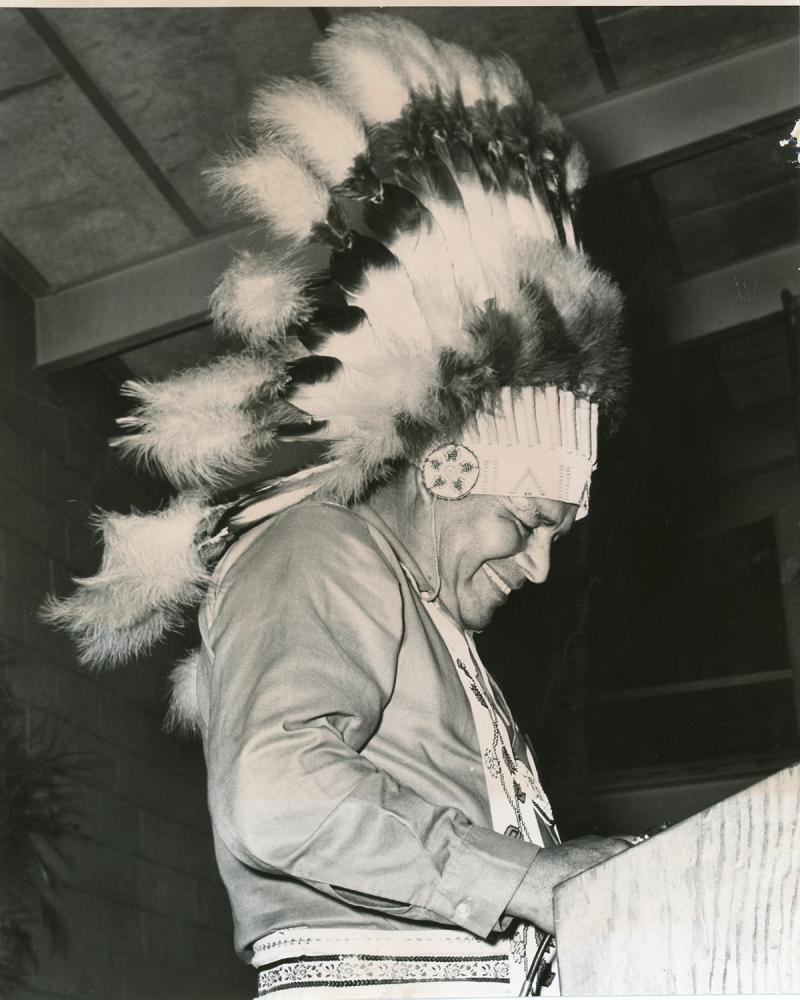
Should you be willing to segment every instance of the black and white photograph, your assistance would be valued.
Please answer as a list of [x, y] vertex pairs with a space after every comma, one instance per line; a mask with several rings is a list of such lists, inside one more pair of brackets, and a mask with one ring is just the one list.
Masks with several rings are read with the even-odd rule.
[[723, 5], [94, 5], [77, 1], [0, 9], [0, 1000], [419, 1000], [541, 996], [800, 996], [800, 13], [796, 3]]

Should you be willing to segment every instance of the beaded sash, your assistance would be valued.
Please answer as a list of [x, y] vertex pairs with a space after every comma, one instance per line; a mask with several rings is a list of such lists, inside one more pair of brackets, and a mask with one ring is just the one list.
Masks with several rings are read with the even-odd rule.
[[[552, 843], [559, 840], [550, 804], [542, 788], [530, 749], [526, 745], [524, 761], [517, 758], [514, 752], [515, 724], [501, 694], [483, 665], [472, 638], [457, 626], [437, 601], [425, 603], [426, 610], [448, 649], [471, 707], [480, 747], [494, 830], [545, 847], [544, 827]], [[526, 923], [519, 922], [510, 941], [510, 983], [512, 996], [531, 992], [544, 995], [560, 995], [553, 938]]]

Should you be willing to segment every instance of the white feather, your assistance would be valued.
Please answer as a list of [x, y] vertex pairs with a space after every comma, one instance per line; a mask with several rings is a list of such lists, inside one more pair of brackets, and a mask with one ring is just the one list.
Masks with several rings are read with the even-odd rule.
[[166, 510], [149, 515], [107, 513], [100, 516], [104, 547], [101, 567], [94, 577], [74, 580], [79, 589], [63, 600], [51, 599], [42, 612], [44, 619], [71, 632], [77, 641], [81, 662], [97, 666], [114, 666], [143, 652], [167, 631], [179, 625], [182, 610], [200, 599], [208, 580], [208, 574], [196, 546], [197, 537], [213, 510], [201, 494], [188, 494], [174, 501]]
[[465, 107], [470, 107], [485, 99], [483, 73], [480, 61], [471, 53], [456, 44], [441, 41], [437, 41], [436, 45], [443, 64], [449, 67], [457, 81]]
[[[529, 299], [520, 292], [530, 273], [526, 268], [528, 257], [527, 247], [551, 244], [556, 236], [551, 220], [537, 200], [533, 203], [516, 194], [503, 195], [496, 192], [486, 192], [478, 185], [471, 182], [459, 186], [463, 203], [467, 211], [475, 254], [480, 266], [487, 295], [499, 308], [515, 314], [521, 319], [528, 315], [531, 307]], [[472, 305], [481, 306], [484, 300], [475, 297]]]
[[343, 366], [330, 380], [304, 387], [292, 396], [292, 402], [315, 417], [333, 421], [331, 432], [343, 430], [343, 420], [362, 428], [368, 426], [383, 432], [387, 420], [391, 422], [398, 413], [418, 413], [436, 378], [438, 349], [431, 331], [418, 305], [409, 277], [401, 267], [388, 268], [368, 268], [362, 277], [358, 289], [348, 295], [348, 302], [364, 310], [369, 320], [347, 334], [335, 334], [326, 340], [322, 351], [337, 358]]
[[441, 233], [447, 249], [446, 254], [447, 265], [451, 268], [458, 292], [468, 302], [481, 302], [490, 297], [475, 246], [468, 216], [459, 205], [439, 199], [426, 199], [425, 204]]
[[225, 272], [211, 298], [211, 314], [218, 328], [236, 331], [249, 345], [262, 346], [281, 337], [291, 324], [305, 322], [313, 309], [306, 286], [309, 274], [293, 259], [276, 260], [266, 255], [257, 256], [246, 252]]
[[[373, 287], [366, 286], [368, 296], [384, 295], [385, 300], [380, 311], [386, 325], [380, 324], [376, 309], [368, 320], [348, 334], [335, 335], [326, 341], [323, 350], [339, 359], [343, 366], [328, 380], [301, 387], [291, 397], [292, 403], [316, 418], [330, 421], [327, 436], [340, 437], [351, 435], [370, 438], [376, 441], [395, 441], [394, 420], [400, 413], [415, 414], [423, 412], [428, 395], [437, 380], [439, 350], [424, 327], [413, 329], [419, 318], [412, 300], [402, 294], [403, 280], [395, 275], [396, 283], [387, 278], [387, 273], [376, 272]], [[378, 453], [386, 445], [375, 445]]]
[[250, 117], [254, 128], [265, 137], [275, 136], [297, 150], [330, 188], [346, 180], [356, 158], [367, 153], [367, 137], [361, 120], [329, 91], [311, 82], [286, 80], [278, 82], [263, 88], [257, 93]]
[[281, 366], [271, 368], [265, 359], [249, 355], [223, 357], [208, 365], [187, 371], [160, 383], [127, 382], [122, 391], [138, 399], [140, 404], [131, 415], [117, 420], [120, 426], [133, 432], [110, 443], [142, 462], [156, 464], [175, 485], [215, 485], [224, 483], [227, 476], [247, 470], [255, 464], [259, 451], [272, 440], [270, 432], [256, 424], [246, 407], [256, 396], [279, 390], [287, 380]]
[[509, 57], [503, 55], [495, 58], [484, 57], [480, 60], [483, 72], [484, 89], [487, 97], [496, 101], [499, 107], [503, 108], [514, 104], [525, 98], [530, 98], [530, 89], [519, 68]]
[[447, 243], [441, 231], [432, 219], [418, 231], [400, 233], [389, 244], [393, 254], [402, 265], [413, 287], [415, 297], [423, 313], [429, 330], [441, 346], [456, 350], [464, 350], [468, 337], [464, 330], [463, 317], [463, 301], [457, 285]]
[[[329, 37], [315, 46], [314, 60], [331, 87], [370, 125], [389, 123], [398, 119], [410, 98], [408, 83], [368, 27], [369, 18], [356, 16], [345, 19], [333, 25]], [[365, 21], [363, 32], [359, 35], [358, 24]]]
[[380, 439], [387, 435], [394, 437], [395, 417], [401, 412], [411, 414], [421, 412], [420, 400], [435, 384], [436, 358], [407, 354], [400, 351], [387, 355], [385, 351], [379, 356], [365, 357], [358, 369], [345, 367], [324, 387], [318, 385], [306, 388], [297, 405], [325, 414], [331, 423], [331, 431], [338, 437], [356, 436]]
[[391, 62], [411, 92], [432, 95], [441, 81], [452, 85], [452, 74], [441, 72], [437, 53], [432, 42], [420, 28], [405, 19], [373, 14], [348, 18], [346, 27], [365, 45], [372, 45], [384, 54], [384, 58]]
[[498, 194], [485, 191], [480, 183], [470, 178], [463, 182], [459, 177], [459, 190], [466, 215], [474, 255], [480, 269], [483, 290], [475, 301], [481, 301], [483, 297], [497, 297], [498, 290], [503, 287], [507, 276], [509, 263], [508, 256], [513, 230], [504, 199]]
[[314, 225], [324, 223], [330, 206], [329, 192], [316, 177], [285, 150], [275, 148], [261, 148], [250, 154], [237, 154], [222, 166], [209, 171], [212, 188], [229, 199], [246, 213], [265, 220], [280, 235], [297, 242], [308, 240]]
[[[381, 460], [370, 469], [366, 468], [361, 454], [352, 441], [333, 443], [331, 453], [341, 449], [342, 455], [316, 467], [283, 480], [288, 490], [268, 507], [260, 507], [258, 502], [244, 511], [237, 523], [245, 524], [271, 516], [301, 501], [311, 494], [323, 499], [330, 499], [342, 504], [350, 504], [361, 497], [374, 478], [374, 472], [383, 464]], [[252, 511], [257, 511], [254, 517], [247, 518]], [[310, 480], [309, 472], [313, 473], [313, 486]]]
[[621, 309], [621, 294], [618, 288], [604, 272], [595, 270], [585, 253], [561, 247], [557, 244], [539, 243], [530, 245], [526, 248], [524, 264], [530, 274], [535, 275], [546, 289], [567, 328], [578, 324], [585, 309], [587, 301], [602, 302], [610, 313]]
[[171, 688], [169, 708], [163, 724], [166, 731], [176, 731], [188, 736], [200, 734], [202, 730], [203, 720], [199, 702], [197, 685], [200, 659], [200, 650], [190, 653], [175, 665], [170, 673], [169, 678]]
[[317, 492], [336, 475], [338, 464], [333, 462], [327, 462], [321, 465], [302, 470], [292, 475], [274, 480], [264, 492], [263, 497], [250, 504], [231, 518], [231, 526], [235, 528], [245, 527], [275, 515]]
[[517, 192], [509, 191], [505, 196], [508, 210], [516, 231], [520, 236], [533, 240], [544, 240], [552, 242], [557, 241], [557, 235], [554, 223], [548, 211], [532, 190], [527, 198]]
[[584, 151], [577, 143], [573, 143], [567, 155], [564, 168], [566, 189], [570, 196], [576, 195], [586, 184], [588, 179], [589, 167]]
[[334, 443], [331, 448], [330, 453], [337, 463], [336, 473], [327, 486], [320, 490], [320, 495], [326, 495], [341, 503], [348, 504], [362, 497], [369, 485], [375, 482], [377, 477], [387, 473], [387, 461], [402, 455], [402, 444], [393, 426], [387, 428], [385, 434], [356, 435]]
[[459, 87], [459, 79], [455, 69], [448, 60], [442, 59], [439, 40], [434, 38], [428, 38], [420, 29], [416, 29], [417, 43], [420, 47], [420, 56], [424, 58], [429, 69], [432, 83], [437, 86], [443, 96], [448, 99], [453, 99]]
[[373, 340], [381, 339], [388, 346], [399, 340], [411, 350], [425, 350], [432, 345], [432, 337], [415, 297], [413, 287], [404, 269], [396, 267], [366, 268], [357, 288], [347, 296], [350, 304], [360, 307], [366, 314], [373, 332]]

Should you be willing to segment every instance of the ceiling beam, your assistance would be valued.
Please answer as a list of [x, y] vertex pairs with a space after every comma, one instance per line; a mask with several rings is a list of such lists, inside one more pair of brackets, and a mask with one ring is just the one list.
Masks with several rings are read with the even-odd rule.
[[590, 6], [573, 8], [582, 32], [594, 62], [596, 69], [604, 88], [607, 93], [618, 91], [620, 87], [594, 12]]
[[231, 261], [236, 234], [227, 233], [53, 294], [35, 299], [36, 316], [37, 362], [41, 368], [56, 370], [103, 357], [192, 328], [207, 320], [209, 296], [221, 274]]
[[17, 248], [0, 233], [0, 268], [12, 277], [29, 295], [38, 296], [45, 295], [50, 291], [50, 287], [44, 277]]
[[[209, 294], [246, 234], [239, 232], [218, 237], [57, 294], [36, 298], [37, 338], [37, 360], [40, 367], [53, 371], [117, 353], [197, 326], [208, 320], [207, 305]], [[676, 283], [667, 291], [658, 311], [665, 317], [661, 347], [678, 346], [780, 312], [783, 288], [800, 295], [800, 245], [792, 245], [744, 259], [719, 270]]]
[[790, 113], [792, 125], [797, 98], [797, 43], [794, 38], [747, 50], [720, 61], [695, 67], [648, 87], [622, 92], [600, 103], [565, 116], [564, 121], [587, 149], [594, 174], [638, 173], [674, 160], [676, 151], [740, 136], [749, 126], [784, 112]]
[[794, 294], [800, 293], [800, 244], [793, 244], [745, 259], [709, 273], [675, 283], [668, 291], [664, 305], [666, 346], [678, 346], [718, 332], [751, 323], [782, 310], [782, 290], [787, 289]]
[[[622, 93], [564, 119], [586, 146], [596, 171], [610, 173], [642, 170], [668, 158], [675, 160], [686, 147], [736, 134], [756, 122], [794, 107], [796, 72], [796, 42], [791, 40], [756, 48], [714, 64], [703, 66], [644, 89]], [[105, 356], [191, 328], [206, 320], [208, 296], [247, 231], [226, 233], [116, 273], [37, 299], [37, 355], [40, 366], [57, 369]], [[779, 310], [779, 291], [796, 279], [796, 263], [789, 263], [790, 251], [782, 250], [740, 262], [715, 273], [676, 284], [669, 298], [668, 343], [682, 343]]]

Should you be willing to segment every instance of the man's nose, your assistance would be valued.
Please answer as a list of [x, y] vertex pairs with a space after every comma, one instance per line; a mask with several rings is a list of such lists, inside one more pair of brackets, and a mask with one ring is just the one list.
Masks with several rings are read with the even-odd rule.
[[525, 549], [514, 557], [520, 567], [529, 581], [537, 584], [545, 582], [549, 574], [550, 562], [551, 539], [549, 535], [540, 534], [535, 530], [528, 539]]

